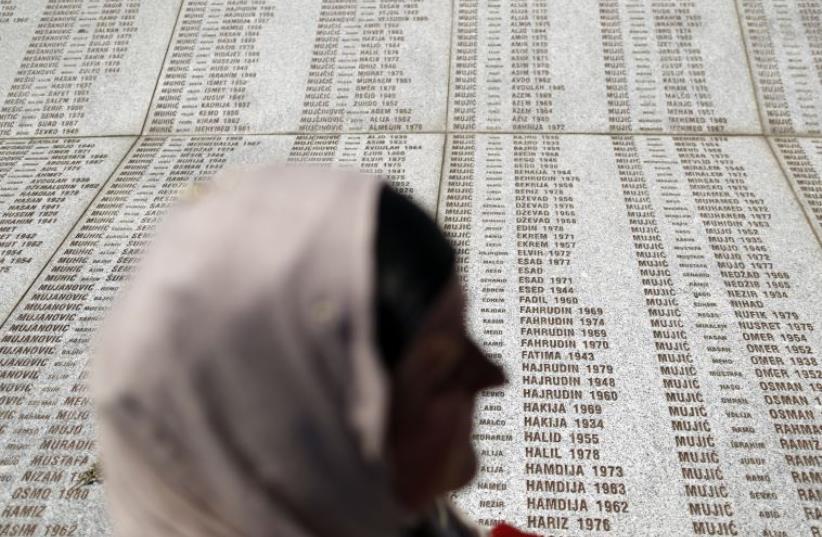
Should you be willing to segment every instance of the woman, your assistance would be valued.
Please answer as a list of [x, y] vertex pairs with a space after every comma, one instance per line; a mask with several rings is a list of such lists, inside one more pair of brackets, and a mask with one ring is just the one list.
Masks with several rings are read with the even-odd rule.
[[93, 375], [106, 493], [116, 537], [255, 537], [259, 536], [312, 537], [467, 536], [482, 533], [436, 498], [471, 481], [477, 466], [470, 440], [475, 399], [480, 390], [505, 382], [502, 371], [485, 357], [464, 331], [464, 297], [454, 270], [454, 251], [427, 215], [375, 178], [344, 172], [269, 168], [238, 175], [237, 181], [172, 210], [129, 285], [115, 304], [99, 337]]

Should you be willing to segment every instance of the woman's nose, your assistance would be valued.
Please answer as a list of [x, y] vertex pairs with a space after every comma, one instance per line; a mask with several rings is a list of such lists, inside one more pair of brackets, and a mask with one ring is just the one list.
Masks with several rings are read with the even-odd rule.
[[502, 367], [493, 362], [472, 340], [470, 344], [472, 347], [475, 359], [473, 361], [472, 389], [476, 391], [484, 389], [503, 385], [507, 383], [507, 378]]
[[481, 383], [482, 384], [481, 389], [500, 386], [506, 384], [508, 380], [502, 367], [492, 362], [489, 358], [483, 357], [484, 367], [485, 371]]

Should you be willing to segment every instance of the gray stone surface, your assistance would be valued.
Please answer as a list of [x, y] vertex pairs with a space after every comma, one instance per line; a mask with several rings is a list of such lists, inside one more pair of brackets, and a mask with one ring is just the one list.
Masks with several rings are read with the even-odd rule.
[[788, 178], [802, 202], [805, 212], [822, 244], [822, 138], [772, 138], [771, 143], [782, 164]]
[[822, 253], [787, 183], [778, 180], [779, 168], [761, 137], [697, 138], [520, 135], [450, 135], [439, 219], [460, 248], [470, 303], [470, 326], [476, 338], [507, 368], [510, 382], [506, 388], [487, 392], [477, 416], [476, 440], [483, 457], [482, 473], [470, 488], [455, 495], [458, 504], [487, 524], [506, 519], [543, 534], [659, 535], [662, 527], [668, 534], [761, 535], [809, 535], [818, 503], [807, 495], [818, 467], [820, 387], [817, 357], [822, 345], [818, 323], [822, 315], [819, 278]]
[[[4, 509], [2, 521], [19, 520], [24, 507], [33, 501], [21, 493], [28, 487], [44, 486], [51, 491], [47, 509], [35, 519], [42, 532], [45, 527], [61, 527], [78, 535], [104, 535], [110, 530], [98, 487], [82, 487], [71, 490], [77, 478], [94, 461], [94, 430], [91, 406], [84, 383], [90, 337], [167, 209], [192, 183], [205, 179], [227, 166], [239, 166], [276, 160], [353, 167], [388, 175], [390, 181], [419, 201], [433, 216], [438, 186], [436, 180], [443, 144], [442, 135], [406, 134], [377, 134], [371, 135], [142, 138], [70, 235], [0, 331], [0, 371], [7, 375], [1, 379], [0, 405], [2, 454], [0, 461], [0, 504]], [[35, 315], [65, 312], [69, 316], [47, 322], [37, 319]], [[306, 158], [321, 152], [329, 156]]]
[[298, 2], [253, 0], [240, 9], [231, 0], [218, 0], [184, 5], [152, 107], [146, 132], [154, 134], [185, 133], [239, 133], [444, 130], [448, 79], [448, 52], [451, 8], [448, 1], [436, 0], [333, 2], [306, 0]]
[[0, 140], [0, 323], [4, 320], [85, 209], [109, 177], [136, 138], [130, 137], [123, 138], [53, 139], [34, 140], [16, 139]]
[[758, 99], [767, 131], [774, 134], [807, 133], [822, 135], [822, 5], [816, 1], [792, 0], [736, 0], [741, 12], [752, 73], [758, 93]]
[[124, 0], [112, 3], [95, 0], [80, 0], [72, 2], [48, 0], [14, 0], [0, 4], [0, 136], [80, 136], [134, 134], [140, 133], [181, 0]]
[[93, 418], [84, 384], [90, 337], [168, 208], [181, 192], [228, 166], [281, 161], [347, 166], [383, 174], [437, 217], [459, 248], [460, 268], [470, 300], [470, 330], [511, 376], [507, 388], [484, 393], [478, 408], [476, 438], [483, 464], [475, 482], [454, 499], [485, 526], [505, 519], [541, 535], [754, 535], [765, 537], [822, 535], [820, 439], [822, 423], [822, 301], [820, 3], [813, 0], [0, 0], [0, 535], [101, 536], [111, 533], [99, 486], [73, 486], [95, 457]]
[[517, 0], [456, 0], [452, 56], [450, 126], [455, 130], [575, 132], [760, 133], [760, 126], [734, 6], [730, 1], [700, 0], [686, 2], [639, 0], [563, 0], [548, 2], [524, 2]]

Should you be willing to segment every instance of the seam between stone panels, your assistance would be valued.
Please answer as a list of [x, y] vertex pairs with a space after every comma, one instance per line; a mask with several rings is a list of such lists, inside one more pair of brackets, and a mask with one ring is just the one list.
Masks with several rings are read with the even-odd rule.
[[[478, 130], [450, 130], [445, 133], [455, 135], [464, 134], [491, 135], [549, 135], [553, 136], [574, 135], [597, 136], [666, 136], [689, 137], [756, 137], [766, 135], [761, 132], [699, 132], [677, 131], [645, 131], [639, 132], [633, 131], [629, 132], [623, 131], [558, 131], [554, 130], [540, 131], [518, 130]], [[817, 138], [822, 137], [822, 135], [806, 135], [802, 137], [810, 137]]]
[[108, 135], [36, 136], [0, 136], [0, 141], [83, 139], [130, 138], [216, 138], [257, 136], [262, 137], [292, 136], [363, 135], [395, 134], [410, 135], [509, 135], [555, 136], [594, 136], [677, 137], [702, 137], [706, 138], [727, 137], [783, 137], [807, 139], [822, 139], [822, 134], [798, 134], [794, 133], [777, 135], [768, 135], [760, 133], [702, 133], [680, 132], [598, 132], [576, 131], [526, 131], [474, 130], [444, 131], [323, 131], [311, 132], [225, 133], [215, 134], [182, 132], [162, 134], [128, 134]]
[[37, 140], [41, 141], [50, 140], [77, 139], [95, 139], [118, 138], [133, 138], [141, 135], [133, 133], [131, 134], [111, 134], [89, 135], [61, 135], [39, 136], [0, 136], [0, 141], [13, 140]]
[[105, 180], [100, 188], [75, 221], [66, 234], [48, 258], [30, 284], [21, 294], [10, 310], [7, 316], [0, 321], [0, 330], [4, 329], [7, 323], [15, 313], [22, 303], [28, 296], [32, 289], [38, 282], [43, 274], [51, 265], [52, 261], [61, 250], [66, 242], [78, 228], [82, 223], [85, 216], [98, 199], [106, 190], [114, 177], [115, 177], [142, 137], [138, 136], [134, 136], [134, 140], [117, 163], [109, 177]]
[[443, 134], [443, 139], [441, 161], [439, 176], [437, 196], [434, 215], [435, 221], [439, 221], [440, 200], [445, 178], [446, 155], [448, 145], [450, 118], [450, 102], [452, 63], [454, 34], [455, 34], [454, 28], [456, 23], [456, 18], [455, 9], [457, 0], [451, 0], [451, 16], [449, 32], [448, 62], [447, 69], [446, 113], [445, 118], [445, 130]]
[[668, 136], [691, 137], [760, 137], [765, 136], [810, 139], [822, 139], [822, 133], [786, 133], [738, 132], [692, 132], [662, 131], [658, 132], [594, 131], [553, 131], [501, 130], [422, 130], [398, 131], [374, 130], [372, 131], [310, 131], [240, 132], [218, 133], [176, 132], [170, 133], [124, 134], [54, 135], [30, 136], [0, 136], [0, 141], [13, 140], [93, 139], [147, 137], [161, 138], [174, 137], [221, 138], [230, 137], [261, 136], [308, 136], [347, 135], [389, 135], [393, 134], [410, 135], [418, 134], [427, 135], [457, 135], [461, 134], [492, 135], [534, 135], [575, 136], [579, 135], [602, 136]]
[[[810, 215], [806, 209], [806, 204], [804, 203], [800, 192], [795, 188], [787, 169], [782, 163], [773, 144], [772, 136], [764, 136], [766, 143], [782, 174], [796, 200], [799, 205], [800, 209], [818, 242], [820, 247], [822, 247], [822, 237], [815, 224], [815, 218]], [[793, 138], [790, 136], [779, 136], [786, 138]]]
[[428, 130], [392, 131], [377, 130], [373, 131], [320, 131], [304, 132], [298, 131], [264, 132], [202, 133], [185, 132], [142, 134], [92, 135], [9, 136], [0, 136], [0, 140], [39, 140], [62, 139], [111, 138], [128, 138], [137, 136], [151, 138], [187, 137], [204, 138], [246, 137], [253, 136], [299, 136], [358, 135], [413, 135], [417, 134], [426, 135], [471, 135], [540, 135], [563, 136], [666, 136], [689, 137], [755, 137], [768, 136], [815, 139], [822, 139], [822, 134], [805, 133], [771, 134], [764, 134], [760, 132], [715, 132], [710, 133], [700, 132], [628, 132], [624, 131], [614, 132], [580, 131], [526, 131], [504, 130]]
[[181, 13], [187, 0], [181, 0], [170, 35], [166, 50], [163, 57], [152, 94], [147, 107], [143, 123], [138, 134], [141, 135], [144, 133], [148, 123], [153, 103], [160, 83], [172, 44], [174, 40]]
[[748, 42], [742, 18], [742, 11], [739, 5], [740, 0], [732, 0], [734, 5], [741, 40], [749, 77], [750, 85], [760, 124], [761, 133], [765, 135], [770, 131], [769, 126], [765, 121], [765, 116], [758, 96], [756, 84], [748, 47]]
[[446, 164], [447, 160], [446, 157], [448, 146], [448, 140], [451, 135], [447, 133], [443, 135], [442, 153], [441, 164], [439, 173], [438, 190], [434, 216], [435, 221], [440, 222], [440, 201], [442, 192], [446, 178]]

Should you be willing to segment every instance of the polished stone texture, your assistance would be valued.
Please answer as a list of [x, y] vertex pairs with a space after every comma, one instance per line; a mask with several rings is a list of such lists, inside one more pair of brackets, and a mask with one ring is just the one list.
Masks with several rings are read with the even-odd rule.
[[453, 500], [486, 527], [504, 520], [540, 535], [719, 535], [822, 536], [821, 439], [822, 417], [822, 7], [817, 0], [0, 0], [0, 535], [103, 536], [112, 533], [99, 484], [80, 484], [95, 458], [93, 407], [84, 384], [93, 333], [170, 206], [197, 184], [230, 167], [276, 162], [351, 167], [382, 175], [436, 217], [455, 244], [469, 304], [469, 331], [510, 377], [507, 386], [481, 394], [474, 438], [481, 461], [478, 477]]

